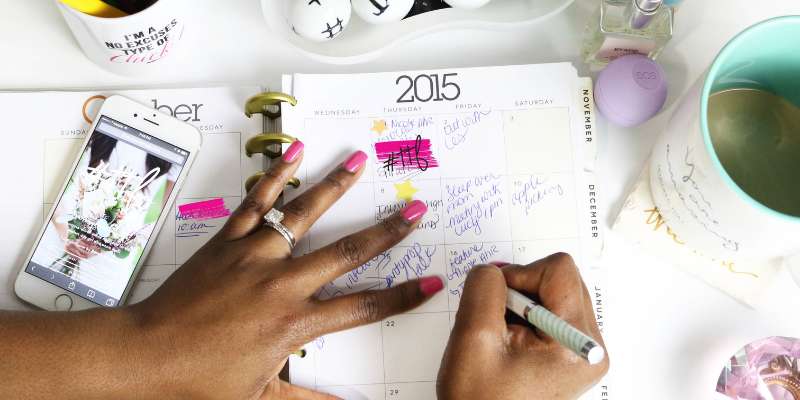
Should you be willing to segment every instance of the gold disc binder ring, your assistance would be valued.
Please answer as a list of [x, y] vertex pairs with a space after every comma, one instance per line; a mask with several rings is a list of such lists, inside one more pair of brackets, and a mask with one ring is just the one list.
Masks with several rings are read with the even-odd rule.
[[[252, 155], [260, 153], [265, 155], [271, 159], [280, 157], [282, 153], [280, 147], [275, 145], [289, 144], [297, 140], [296, 138], [286, 134], [280, 133], [263, 133], [250, 138], [245, 145], [245, 153], [248, 157], [252, 157]], [[278, 148], [279, 150], [272, 149], [273, 146]]]
[[[245, 182], [245, 189], [248, 193], [252, 188], [261, 178], [266, 172], [261, 171], [254, 174], [247, 178]], [[287, 185], [297, 189], [300, 185], [300, 181], [297, 177], [293, 177], [288, 181]]]
[[[279, 92], [266, 92], [255, 95], [248, 99], [245, 105], [245, 113], [247, 117], [251, 117], [254, 114], [261, 114], [272, 120], [280, 118], [281, 114], [280, 109], [280, 104], [285, 102], [293, 106], [297, 105], [297, 101], [293, 96]], [[277, 106], [275, 111], [268, 109], [274, 106]]]
[[[249, 158], [254, 154], [261, 153], [272, 159], [278, 158], [282, 155], [280, 145], [292, 143], [298, 139], [282, 133], [263, 133], [250, 138], [245, 145], [245, 153]], [[245, 182], [245, 188], [248, 192], [264, 174], [263, 171], [250, 176]], [[298, 178], [293, 177], [287, 184], [295, 188], [299, 188], [300, 182]], [[278, 148], [277, 150], [270, 148], [274, 146]]]
[[[281, 117], [281, 103], [287, 103], [293, 106], [297, 105], [297, 100], [293, 96], [279, 92], [266, 92], [255, 95], [248, 99], [245, 105], [245, 113], [248, 118], [255, 114], [261, 114], [271, 120], [275, 120]], [[273, 159], [281, 157], [282, 151], [282, 145], [292, 143], [298, 139], [282, 133], [263, 133], [253, 137], [246, 142], [245, 147], [245, 153], [249, 158], [254, 154], [259, 153], [263, 154], [269, 158]], [[260, 172], [248, 178], [245, 182], [245, 188], [248, 192], [264, 174], [264, 172]], [[288, 185], [298, 188], [300, 184], [299, 179], [295, 177], [288, 182]]]

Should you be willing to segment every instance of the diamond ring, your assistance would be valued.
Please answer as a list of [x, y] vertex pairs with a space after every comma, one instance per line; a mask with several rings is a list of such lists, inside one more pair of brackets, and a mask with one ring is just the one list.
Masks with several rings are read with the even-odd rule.
[[264, 217], [265, 225], [275, 230], [285, 238], [289, 245], [292, 250], [296, 243], [294, 235], [287, 227], [282, 224], [284, 217], [284, 213], [274, 208], [270, 209]]

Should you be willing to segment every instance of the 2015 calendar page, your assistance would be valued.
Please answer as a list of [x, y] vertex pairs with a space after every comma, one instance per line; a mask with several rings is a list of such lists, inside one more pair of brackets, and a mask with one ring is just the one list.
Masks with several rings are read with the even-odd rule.
[[[595, 147], [590, 80], [580, 78], [570, 64], [537, 65], [349, 75], [295, 75], [283, 77], [284, 90], [299, 99], [295, 107], [283, 107], [283, 130], [306, 143], [303, 164], [299, 172], [301, 188], [287, 190], [287, 201], [322, 179], [327, 172], [356, 149], [368, 153], [367, 168], [357, 184], [317, 222], [295, 249], [302, 253], [318, 249], [346, 234], [369, 226], [396, 212], [412, 199], [424, 201], [429, 210], [414, 233], [394, 247], [325, 286], [318, 294], [322, 300], [366, 289], [384, 289], [408, 280], [435, 274], [445, 278], [445, 289], [419, 308], [370, 325], [321, 337], [306, 346], [307, 356], [289, 359], [292, 382], [349, 399], [435, 399], [436, 376], [464, 287], [465, 278], [472, 267], [497, 260], [525, 264], [559, 251], [573, 255], [591, 292], [601, 330], [606, 334], [604, 273], [597, 259], [602, 238], [597, 210], [597, 188], [591, 170]], [[609, 385], [601, 382], [586, 398], [609, 399]]]

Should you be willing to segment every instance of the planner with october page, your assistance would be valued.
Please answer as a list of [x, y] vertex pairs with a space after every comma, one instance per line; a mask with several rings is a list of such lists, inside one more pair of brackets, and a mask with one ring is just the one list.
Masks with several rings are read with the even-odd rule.
[[[343, 75], [288, 75], [283, 78], [283, 90], [297, 99], [297, 105], [282, 107], [282, 130], [304, 141], [306, 154], [298, 174], [300, 188], [286, 190], [286, 201], [320, 180], [336, 163], [355, 149], [368, 152], [367, 168], [360, 179], [311, 229], [295, 249], [304, 254], [331, 243], [341, 235], [370, 226], [395, 212], [412, 199], [425, 201], [429, 210], [414, 233], [394, 247], [322, 288], [317, 295], [323, 300], [362, 290], [388, 288], [407, 280], [435, 274], [445, 277], [445, 289], [419, 308], [370, 325], [320, 337], [305, 346], [305, 357], [290, 356], [290, 377], [294, 383], [350, 399], [436, 399], [435, 384], [439, 364], [453, 324], [468, 271], [476, 265], [498, 260], [524, 264], [562, 250], [573, 255], [590, 290], [600, 330], [608, 337], [604, 272], [599, 260], [602, 237], [597, 208], [597, 186], [592, 172], [596, 149], [591, 79], [578, 77], [570, 63]], [[609, 376], [583, 398], [588, 399], [609, 399]]]

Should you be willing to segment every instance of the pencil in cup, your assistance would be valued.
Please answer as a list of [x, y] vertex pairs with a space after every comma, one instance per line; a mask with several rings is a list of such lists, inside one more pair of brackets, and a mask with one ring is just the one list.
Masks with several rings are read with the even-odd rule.
[[588, 361], [591, 366], [602, 362], [605, 357], [605, 350], [593, 339], [540, 305], [518, 292], [509, 288], [507, 292], [507, 306], [511, 311], [530, 322], [531, 324]]

